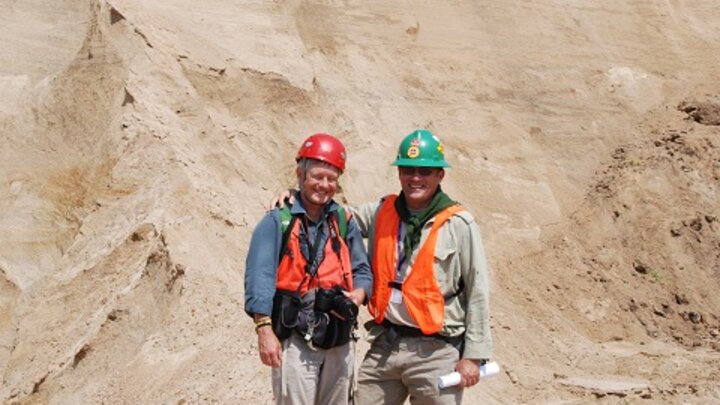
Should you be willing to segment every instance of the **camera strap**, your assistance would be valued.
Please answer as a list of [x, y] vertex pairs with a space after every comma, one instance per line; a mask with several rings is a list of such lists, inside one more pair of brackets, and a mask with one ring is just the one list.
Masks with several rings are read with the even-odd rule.
[[312, 275], [313, 277], [317, 274], [317, 270], [319, 266], [319, 262], [313, 272], [312, 268], [317, 258], [318, 253], [320, 249], [321, 240], [323, 235], [323, 229], [324, 221], [321, 221], [317, 226], [314, 244], [310, 241], [310, 228], [306, 217], [303, 222], [305, 238], [308, 245], [309, 255], [307, 259], [307, 267], [306, 271]]

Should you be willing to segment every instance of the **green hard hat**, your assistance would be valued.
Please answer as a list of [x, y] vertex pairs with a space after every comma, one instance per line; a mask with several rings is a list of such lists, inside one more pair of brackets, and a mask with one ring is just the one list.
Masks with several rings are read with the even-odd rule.
[[416, 130], [404, 138], [399, 147], [396, 160], [391, 164], [395, 166], [418, 167], [438, 167], [440, 168], [451, 167], [444, 159], [444, 147], [440, 140], [428, 130], [423, 129]]

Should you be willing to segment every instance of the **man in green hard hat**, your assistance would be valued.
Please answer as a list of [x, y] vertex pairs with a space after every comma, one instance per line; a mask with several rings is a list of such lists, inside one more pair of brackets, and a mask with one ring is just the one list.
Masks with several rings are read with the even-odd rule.
[[[372, 345], [360, 367], [355, 404], [402, 404], [409, 397], [411, 404], [460, 404], [464, 388], [475, 385], [479, 380], [479, 366], [490, 358], [492, 345], [489, 323], [489, 283], [487, 266], [480, 233], [472, 215], [441, 190], [441, 183], [450, 165], [446, 162], [443, 143], [428, 130], [421, 129], [408, 134], [400, 144], [394, 166], [398, 167], [401, 192], [397, 195], [387, 195], [379, 203], [363, 204], [352, 211], [364, 236], [368, 237], [368, 248], [374, 279], [373, 295], [368, 307], [373, 318], [370, 334]], [[454, 371], [460, 372], [460, 385], [442, 389], [438, 388], [438, 377]]]
[[[381, 201], [349, 208], [364, 237], [368, 237], [368, 249], [374, 280], [372, 297], [368, 306], [373, 319], [368, 326], [371, 346], [360, 367], [354, 403], [360, 405], [403, 404], [408, 397], [411, 404], [460, 404], [464, 388], [476, 385], [480, 377], [479, 366], [491, 357], [492, 343], [489, 324], [489, 279], [481, 235], [472, 215], [441, 190], [441, 183], [450, 165], [446, 162], [443, 143], [428, 130], [422, 129], [408, 134], [400, 144], [396, 159], [392, 164], [397, 167], [401, 190], [399, 194], [386, 196]], [[460, 373], [460, 383], [452, 387], [439, 389], [438, 378], [454, 371]]]

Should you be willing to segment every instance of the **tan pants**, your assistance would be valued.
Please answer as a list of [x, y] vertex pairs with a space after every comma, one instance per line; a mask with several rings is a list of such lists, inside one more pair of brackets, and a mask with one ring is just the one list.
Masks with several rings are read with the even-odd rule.
[[408, 396], [412, 405], [433, 404], [461, 404], [463, 390], [457, 387], [439, 389], [437, 384], [439, 376], [452, 372], [459, 358], [459, 352], [450, 344], [439, 339], [426, 337], [406, 338], [398, 338], [393, 342], [388, 342], [384, 333], [377, 338], [366, 355], [361, 365], [358, 376], [358, 386], [355, 395], [355, 405], [402, 405]]
[[310, 348], [306, 342], [294, 331], [291, 336], [283, 342], [282, 362], [281, 367], [272, 370], [272, 384], [276, 405], [319, 405], [334, 404], [345, 405], [349, 403], [350, 390], [355, 368], [354, 357], [354, 340], [344, 345], [327, 350]]

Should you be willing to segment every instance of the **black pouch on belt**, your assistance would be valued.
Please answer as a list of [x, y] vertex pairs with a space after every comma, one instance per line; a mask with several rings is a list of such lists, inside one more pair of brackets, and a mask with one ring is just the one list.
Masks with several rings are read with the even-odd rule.
[[272, 317], [272, 327], [274, 332], [278, 339], [283, 340], [289, 337], [296, 326], [298, 322], [298, 315], [301, 305], [301, 301], [298, 293], [293, 291], [281, 290], [276, 290], [273, 300]]
[[321, 327], [317, 329], [312, 338], [313, 345], [320, 348], [327, 349], [343, 345], [349, 342], [352, 330], [352, 325], [350, 320], [343, 320], [331, 314], [325, 314]]

